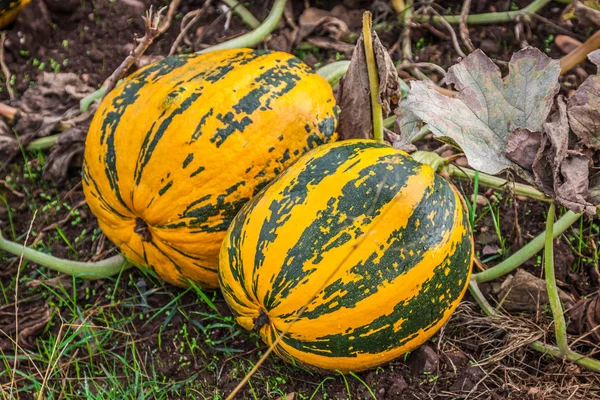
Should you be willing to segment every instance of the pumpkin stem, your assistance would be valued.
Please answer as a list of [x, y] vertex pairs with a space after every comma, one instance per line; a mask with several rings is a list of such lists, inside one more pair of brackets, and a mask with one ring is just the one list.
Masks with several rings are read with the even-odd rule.
[[258, 331], [259, 330], [265, 325], [269, 323], [270, 321], [269, 317], [266, 312], [262, 309], [261, 309], [258, 317], [257, 317], [253, 319], [254, 325], [254, 329]]
[[151, 241], [151, 236], [147, 223], [142, 219], [138, 217], [137, 219], [136, 217], [136, 222], [134, 230], [135, 233], [139, 234], [144, 242], [148, 242]]
[[382, 107], [379, 101], [379, 80], [373, 45], [373, 40], [371, 32], [372, 28], [372, 17], [370, 11], [363, 12], [363, 40], [367, 66], [371, 101], [373, 133], [373, 138], [380, 142], [384, 142], [383, 133], [383, 118]]

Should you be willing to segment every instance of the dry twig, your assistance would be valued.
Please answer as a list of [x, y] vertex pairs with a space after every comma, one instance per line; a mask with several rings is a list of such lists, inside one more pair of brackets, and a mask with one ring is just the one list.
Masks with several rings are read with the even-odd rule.
[[[179, 3], [180, 5], [181, 0], [172, 0], [169, 6], [169, 8], [165, 19], [158, 29], [159, 30], [159, 34], [163, 34], [164, 33], [168, 30], [171, 25], [171, 21], [172, 21], [178, 9]], [[159, 13], [160, 15], [160, 10]]]
[[428, 6], [427, 11], [441, 18], [438, 22], [439, 22], [446, 28], [451, 37], [453, 46], [461, 58], [466, 58], [466, 54], [462, 50], [459, 43], [455, 32], [451, 25], [443, 18], [442, 18], [440, 13], [436, 11], [433, 7]]
[[171, 56], [176, 52], [179, 45], [188, 32], [202, 16], [206, 13], [212, 2], [212, 0], [207, 0], [201, 8], [191, 11], [185, 15], [182, 19], [180, 32], [179, 34], [173, 43], [168, 55]]
[[15, 100], [15, 94], [10, 82], [11, 78], [11, 74], [9, 69], [5, 62], [4, 57], [4, 49], [6, 37], [6, 33], [7, 32], [3, 31], [0, 40], [0, 64], [3, 72], [5, 76], [5, 83], [7, 91], [9, 95], [10, 100]]
[[153, 41], [161, 32], [160, 27], [159, 28], [161, 9], [158, 13], [154, 13], [151, 6], [144, 17], [145, 29], [145, 35], [141, 38], [136, 38], [134, 39], [138, 44], [136, 48], [129, 54], [121, 64], [105, 82], [103, 86], [106, 88], [105, 96], [114, 88], [116, 84], [126, 73], [131, 67], [143, 54]]
[[469, 51], [469, 52], [473, 52], [475, 49], [470, 39], [468, 29], [467, 23], [467, 19], [469, 12], [471, 4], [471, 0], [464, 0], [460, 16], [459, 32], [462, 40], [465, 45]]

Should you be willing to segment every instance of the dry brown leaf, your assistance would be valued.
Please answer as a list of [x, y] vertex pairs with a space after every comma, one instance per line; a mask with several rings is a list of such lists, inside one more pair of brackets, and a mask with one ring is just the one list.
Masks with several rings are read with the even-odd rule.
[[[362, 36], [357, 41], [348, 70], [340, 82], [338, 93], [338, 103], [341, 109], [338, 131], [342, 139], [359, 138], [373, 138], [370, 92], [367, 66], [365, 57], [364, 42]], [[378, 101], [382, 106], [384, 119], [392, 113], [392, 109], [398, 102], [402, 95], [397, 71], [391, 58], [375, 33], [373, 31], [373, 46], [376, 60], [379, 83]], [[386, 134], [387, 139], [397, 137], [389, 130]]]
[[518, 128], [509, 134], [506, 149], [507, 158], [513, 161], [522, 168], [530, 170], [534, 162], [541, 143], [541, 132], [534, 132], [524, 128]]
[[18, 100], [11, 102], [11, 106], [20, 110], [23, 115], [17, 122], [14, 128], [19, 135], [17, 139], [11, 129], [0, 131], [0, 161], [7, 163], [15, 156], [20, 154], [20, 146], [25, 146], [36, 138], [44, 137], [57, 130], [66, 120], [74, 126], [80, 118], [79, 101], [87, 95], [93, 92], [94, 88], [90, 86], [79, 76], [73, 73], [48, 73], [44, 72], [40, 76], [35, 86], [28, 89]]
[[334, 50], [338, 52], [345, 53], [349, 53], [353, 51], [354, 47], [353, 45], [337, 40], [329, 38], [323, 37], [312, 37], [307, 39], [308, 42], [322, 49]]
[[[535, 312], [541, 307], [548, 304], [549, 300], [547, 292], [545, 280], [539, 278], [519, 268], [514, 276], [508, 276], [500, 286], [495, 288], [495, 293], [502, 304], [502, 307], [508, 311], [528, 311]], [[574, 303], [574, 297], [558, 288], [560, 300], [567, 306]]]
[[[584, 144], [597, 150], [600, 150], [600, 74], [596, 74], [588, 77], [568, 100], [568, 116], [570, 125], [572, 130]], [[588, 54], [588, 58], [600, 69], [600, 49]]]
[[540, 149], [532, 167], [536, 184], [540, 187], [545, 194], [556, 199], [562, 205], [574, 211], [579, 213], [584, 211], [593, 215], [597, 208], [586, 200], [589, 187], [589, 171], [590, 161], [588, 157], [583, 154], [569, 148], [569, 126], [567, 114], [567, 107], [563, 97], [559, 96], [556, 102], [558, 109], [550, 117], [543, 127], [544, 135]]
[[579, 301], [568, 311], [569, 319], [570, 317], [568, 329], [570, 333], [582, 335], [590, 332], [590, 339], [596, 342], [600, 342], [600, 292], [588, 298], [584, 298]]
[[296, 398], [296, 392], [287, 393], [285, 397], [281, 396], [276, 400], [295, 400]]
[[578, 213], [585, 211], [592, 216], [596, 211], [596, 203], [590, 201], [590, 169], [592, 165], [592, 151], [581, 144], [569, 149], [569, 145], [573, 140], [573, 136], [570, 131], [566, 102], [562, 96], [558, 96], [556, 103], [557, 108], [543, 125], [540, 132], [532, 132], [528, 129], [518, 128], [509, 134], [506, 150], [506, 157], [518, 165], [524, 170], [519, 171], [521, 176], [533, 183], [548, 196], [555, 199], [558, 203]]
[[63, 182], [67, 177], [69, 167], [74, 166], [78, 167], [82, 165], [82, 158], [85, 146], [85, 140], [89, 126], [89, 120], [87, 124], [71, 128], [63, 132], [58, 136], [56, 144], [50, 154], [44, 167], [43, 178], [58, 183]]
[[[38, 306], [19, 307], [18, 324], [18, 339], [19, 345], [26, 348], [30, 348], [34, 346], [37, 335], [49, 321], [51, 316], [50, 307], [46, 304], [41, 304]], [[14, 349], [14, 343], [16, 330], [15, 316], [14, 309], [7, 311], [0, 311], [0, 330], [10, 337], [0, 335], [0, 350], [5, 351], [10, 349]]]
[[574, 0], [573, 5], [574, 13], [580, 23], [586, 26], [596, 27], [600, 27], [600, 2], [597, 0], [588, 1], [584, 1]]

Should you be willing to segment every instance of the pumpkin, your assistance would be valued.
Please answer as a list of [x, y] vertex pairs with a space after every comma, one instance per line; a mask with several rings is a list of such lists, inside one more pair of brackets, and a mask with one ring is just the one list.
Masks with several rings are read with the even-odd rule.
[[83, 186], [85, 197], [103, 232], [134, 265], [154, 270], [161, 279], [174, 285], [187, 286], [190, 280], [205, 288], [218, 287], [217, 267], [219, 250], [229, 224], [240, 208], [255, 194], [293, 161], [312, 148], [336, 139], [337, 109], [331, 88], [327, 81], [294, 56], [279, 52], [236, 49], [170, 57], [137, 71], [104, 98], [94, 116], [86, 139], [83, 170]]
[[290, 328], [274, 350], [281, 358], [319, 370], [359, 371], [382, 364], [416, 348], [430, 338], [446, 322], [464, 294], [469, 280], [473, 257], [473, 238], [463, 202], [457, 190], [430, 167], [416, 162], [408, 154], [372, 140], [348, 140], [322, 146], [304, 155], [243, 207], [230, 226], [220, 254], [219, 278], [224, 297], [239, 324], [249, 330], [256, 330], [267, 344], [271, 346], [279, 334]]
[[21, 9], [31, 1], [29, 0], [0, 0], [0, 29], [5, 27], [14, 21], [18, 15]]

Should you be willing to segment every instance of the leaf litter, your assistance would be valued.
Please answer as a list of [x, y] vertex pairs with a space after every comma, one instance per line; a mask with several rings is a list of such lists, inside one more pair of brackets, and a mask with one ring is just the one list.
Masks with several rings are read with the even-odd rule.
[[[95, 90], [81, 77], [74, 73], [52, 73], [44, 72], [40, 76], [35, 86], [27, 89], [19, 99], [10, 104], [20, 111], [20, 115], [12, 127], [3, 121], [0, 127], [0, 162], [6, 165], [16, 156], [21, 154], [21, 148], [25, 147], [35, 139], [46, 137], [55, 132], [63, 131], [57, 138], [57, 142], [49, 156], [44, 171], [44, 178], [59, 182], [66, 178], [68, 168], [76, 156], [82, 154], [85, 138], [94, 110], [82, 114], [79, 109], [79, 101]], [[18, 133], [18, 137], [13, 133], [13, 129]]]
[[[477, 50], [449, 69], [447, 79], [459, 92], [456, 97], [447, 97], [439, 93], [430, 82], [413, 82], [409, 93], [397, 109], [396, 128], [402, 143], [409, 143], [426, 123], [435, 137], [450, 138], [463, 150], [471, 166], [485, 173], [496, 175], [507, 169], [513, 169], [524, 179], [561, 205], [575, 212], [595, 215], [600, 201], [600, 165], [599, 161], [600, 139], [600, 75], [590, 76], [568, 100], [559, 94], [560, 61], [551, 59], [538, 49], [528, 47], [512, 55], [508, 75], [503, 79], [500, 70], [481, 50]], [[600, 62], [600, 50], [589, 54], [589, 59], [598, 66]]]

